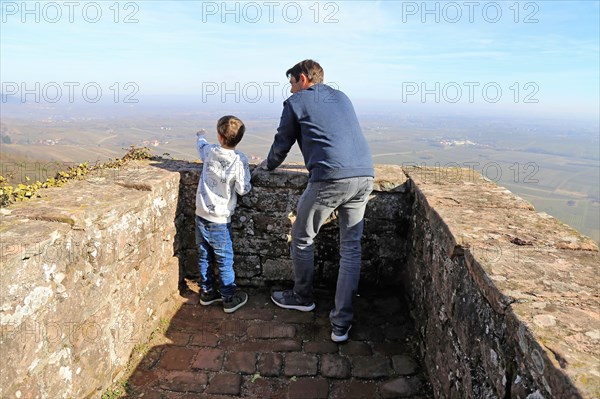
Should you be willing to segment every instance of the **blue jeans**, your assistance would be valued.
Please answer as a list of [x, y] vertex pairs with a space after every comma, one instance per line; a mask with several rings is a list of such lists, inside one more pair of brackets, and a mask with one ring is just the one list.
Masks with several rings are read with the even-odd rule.
[[310, 182], [298, 202], [296, 219], [292, 227], [292, 238], [291, 253], [294, 266], [295, 283], [294, 291], [299, 300], [306, 303], [313, 302], [314, 248], [314, 238], [323, 224], [337, 208], [340, 236], [340, 261], [335, 298], [335, 307], [330, 313], [330, 319], [331, 323], [341, 327], [346, 327], [350, 325], [353, 317], [353, 299], [356, 294], [360, 277], [361, 261], [361, 241], [364, 225], [364, 215], [369, 196], [373, 189], [373, 177], [355, 177], [333, 181]]
[[230, 223], [214, 223], [196, 215], [196, 242], [199, 254], [199, 258], [198, 262], [201, 279], [201, 289], [208, 292], [214, 288], [214, 279], [212, 266], [213, 262], [217, 265], [221, 285], [219, 290], [222, 297], [230, 297], [234, 295], [235, 291], [235, 276], [233, 266], [233, 249], [231, 237], [231, 227]]

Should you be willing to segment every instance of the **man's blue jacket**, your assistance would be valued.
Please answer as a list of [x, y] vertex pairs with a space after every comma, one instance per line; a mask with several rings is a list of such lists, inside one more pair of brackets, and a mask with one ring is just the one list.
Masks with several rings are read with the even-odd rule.
[[297, 142], [303, 155], [305, 164], [309, 172], [309, 181], [313, 182], [318, 181], [337, 180], [351, 177], [374, 176], [373, 163], [369, 147], [364, 136], [351, 101], [344, 93], [323, 84], [316, 84], [294, 94], [285, 101], [280, 123], [267, 159], [267, 168], [272, 171], [283, 162], [292, 146]]

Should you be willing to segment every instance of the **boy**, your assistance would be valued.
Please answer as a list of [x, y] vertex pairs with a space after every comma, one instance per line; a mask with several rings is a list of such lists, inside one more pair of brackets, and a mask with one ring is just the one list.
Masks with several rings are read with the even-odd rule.
[[[199, 253], [199, 265], [201, 281], [200, 304], [207, 305], [222, 301], [223, 311], [230, 314], [246, 304], [248, 297], [246, 293], [236, 289], [233, 265], [233, 251], [231, 237], [231, 216], [235, 209], [237, 201], [236, 193], [242, 196], [251, 190], [250, 180], [251, 176], [246, 155], [234, 149], [242, 139], [245, 129], [243, 122], [235, 116], [224, 116], [218, 120], [217, 129], [219, 145], [207, 143], [204, 129], [197, 132], [197, 150], [203, 162], [203, 168], [196, 195], [196, 241]], [[213, 283], [214, 279], [212, 265], [213, 261], [217, 265], [221, 284], [219, 292], [214, 289]]]

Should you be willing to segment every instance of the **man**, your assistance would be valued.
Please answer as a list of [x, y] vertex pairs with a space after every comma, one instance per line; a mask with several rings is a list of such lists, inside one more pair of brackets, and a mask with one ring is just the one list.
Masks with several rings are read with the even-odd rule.
[[285, 101], [280, 123], [267, 158], [257, 169], [273, 170], [283, 162], [292, 146], [297, 142], [302, 152], [309, 175], [309, 182], [297, 205], [297, 216], [292, 228], [291, 254], [294, 266], [295, 284], [293, 290], [272, 292], [271, 300], [282, 308], [311, 311], [315, 308], [313, 294], [314, 252], [313, 240], [328, 217], [337, 209], [340, 233], [340, 262], [335, 299], [335, 308], [329, 313], [332, 330], [331, 339], [335, 342], [343, 342], [347, 340], [353, 316], [353, 301], [359, 282], [361, 263], [361, 238], [363, 230], [365, 208], [373, 188], [374, 169], [370, 150], [358, 122], [352, 103], [345, 94], [322, 83], [324, 75], [321, 66], [313, 60], [304, 60], [286, 71], [293, 95]]

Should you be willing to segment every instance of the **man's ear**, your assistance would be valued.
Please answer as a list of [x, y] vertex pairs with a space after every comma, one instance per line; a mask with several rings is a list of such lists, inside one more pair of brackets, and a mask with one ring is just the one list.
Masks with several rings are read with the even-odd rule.
[[300, 79], [301, 87], [304, 89], [310, 86], [311, 85], [310, 82], [309, 78], [303, 73], [302, 73], [299, 75]]

